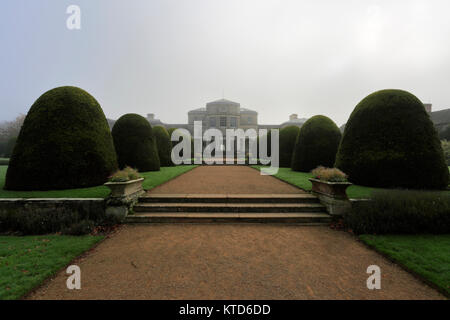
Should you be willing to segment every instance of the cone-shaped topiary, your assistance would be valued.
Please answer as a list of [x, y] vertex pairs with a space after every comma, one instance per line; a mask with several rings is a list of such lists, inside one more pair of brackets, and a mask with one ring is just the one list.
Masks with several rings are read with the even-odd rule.
[[279, 133], [279, 167], [291, 167], [292, 157], [294, 148], [298, 134], [299, 134], [300, 128], [296, 126], [288, 126], [281, 129]]
[[128, 114], [124, 115], [116, 121], [112, 130], [112, 134], [117, 155], [119, 166], [122, 169], [128, 166], [135, 168], [142, 172], [151, 171], [160, 171], [160, 166], [158, 153], [155, 140], [150, 123], [143, 117], [137, 114]]
[[15, 145], [6, 176], [5, 189], [12, 190], [41, 190], [64, 189], [94, 186], [103, 184], [111, 173], [118, 168], [113, 142], [106, 118], [98, 102], [92, 96], [82, 89], [74, 87], [59, 87], [46, 92], [36, 100], [27, 115]]
[[319, 166], [332, 167], [334, 164], [341, 137], [341, 132], [335, 123], [328, 117], [321, 115], [317, 115], [306, 121], [301, 128], [295, 145], [291, 168], [295, 171], [299, 171], [308, 172]]
[[358, 184], [377, 187], [390, 187], [438, 189], [447, 187], [449, 180], [449, 174], [437, 133], [421, 101], [410, 93], [400, 90], [383, 90], [371, 94], [365, 98], [356, 106], [347, 123], [342, 141], [340, 146], [335, 165], [349, 175], [350, 181]]
[[165, 127], [159, 126], [154, 126], [153, 130], [155, 137], [161, 166], [165, 167], [174, 165], [171, 159], [171, 154], [172, 146], [169, 135]]

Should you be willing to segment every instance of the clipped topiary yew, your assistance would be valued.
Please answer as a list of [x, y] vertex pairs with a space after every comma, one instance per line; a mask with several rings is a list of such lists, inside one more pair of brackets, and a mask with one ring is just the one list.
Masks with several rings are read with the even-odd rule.
[[143, 117], [137, 114], [127, 114], [124, 115], [116, 121], [112, 130], [112, 134], [117, 155], [119, 166], [122, 169], [128, 166], [137, 169], [141, 172], [154, 171], [160, 171], [160, 162], [157, 149], [156, 142], [150, 123]]
[[171, 155], [172, 145], [169, 135], [165, 127], [159, 126], [155, 126], [153, 129], [154, 134], [158, 151], [158, 153], [160, 161], [160, 165], [164, 167], [170, 166], [174, 165], [171, 159]]
[[117, 167], [117, 161], [112, 138], [105, 116], [98, 102], [88, 92], [76, 87], [59, 87], [44, 93], [32, 106], [26, 117], [17, 140], [9, 165], [6, 177], [5, 189], [12, 190], [51, 190], [87, 187], [100, 185], [106, 182], [107, 178]]
[[421, 101], [411, 93], [400, 90], [383, 90], [371, 94], [365, 98], [356, 106], [347, 123], [342, 141], [340, 146], [335, 165], [349, 175], [349, 180], [357, 184], [378, 187], [395, 187], [425, 189], [439, 189], [447, 187], [449, 180], [449, 174], [437, 133]]
[[335, 123], [328, 117], [321, 115], [317, 115], [306, 121], [301, 128], [295, 144], [291, 166], [292, 170], [297, 171], [308, 172], [319, 166], [332, 167], [335, 161], [336, 155], [341, 138], [341, 132]]
[[281, 129], [279, 133], [279, 167], [290, 167], [291, 165], [293, 152], [297, 137], [299, 133], [300, 128], [296, 126], [288, 126]]
[[167, 130], [169, 137], [169, 139], [171, 143], [172, 148], [178, 143], [175, 141], [171, 141], [171, 137], [173, 132], [178, 129], [176, 128], [170, 128]]

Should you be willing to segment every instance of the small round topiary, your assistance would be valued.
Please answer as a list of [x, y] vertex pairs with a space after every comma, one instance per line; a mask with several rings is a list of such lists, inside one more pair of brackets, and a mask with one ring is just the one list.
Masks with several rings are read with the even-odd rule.
[[5, 189], [12, 190], [47, 190], [77, 188], [95, 186], [103, 184], [111, 173], [117, 169], [117, 160], [111, 135], [106, 118], [98, 102], [88, 93], [80, 88], [72, 87], [59, 87], [44, 93], [32, 106], [26, 117], [15, 145], [6, 176]]
[[174, 165], [171, 159], [171, 154], [172, 146], [169, 135], [165, 127], [159, 126], [155, 126], [153, 129], [154, 134], [156, 141], [160, 163], [161, 166], [165, 167]]
[[321, 115], [317, 115], [306, 121], [301, 128], [295, 145], [291, 166], [292, 170], [297, 171], [308, 172], [319, 166], [332, 167], [335, 161], [336, 155], [341, 137], [341, 132], [335, 123], [328, 117]]
[[279, 167], [291, 167], [292, 158], [293, 152], [297, 137], [299, 133], [300, 129], [298, 126], [288, 126], [281, 129], [279, 133]]
[[339, 150], [335, 165], [349, 175], [349, 180], [357, 184], [377, 187], [394, 187], [428, 189], [439, 189], [447, 187], [449, 180], [449, 174], [437, 133], [421, 101], [409, 92], [398, 90], [383, 90], [371, 94], [365, 98], [357, 105], [349, 118]]
[[117, 155], [119, 166], [122, 169], [128, 166], [135, 168], [142, 172], [153, 171], [160, 171], [160, 163], [156, 143], [150, 123], [143, 117], [137, 114], [125, 114], [116, 121], [112, 130], [112, 134]]

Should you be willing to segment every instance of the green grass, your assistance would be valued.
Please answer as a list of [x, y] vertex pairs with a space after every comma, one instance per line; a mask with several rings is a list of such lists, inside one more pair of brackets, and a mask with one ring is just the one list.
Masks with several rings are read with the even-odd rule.
[[[293, 171], [289, 168], [279, 168], [278, 173], [274, 176], [279, 179], [289, 183], [306, 191], [311, 191], [312, 187], [311, 183], [308, 179], [312, 177], [311, 173]], [[349, 198], [354, 199], [366, 199], [371, 197], [372, 192], [377, 191], [388, 190], [392, 190], [390, 189], [377, 188], [355, 185], [351, 185], [347, 190], [347, 194]], [[259, 169], [264, 166], [259, 165], [254, 165], [250, 167], [260, 170]], [[441, 192], [450, 193], [450, 191], [433, 191], [439, 193]]]
[[417, 274], [438, 287], [445, 294], [450, 298], [450, 234], [444, 235], [385, 235], [381, 236], [371, 235], [363, 235], [359, 237], [362, 241], [376, 250], [388, 256], [398, 263]]
[[[109, 187], [101, 186], [86, 188], [65, 190], [45, 191], [8, 191], [3, 189], [5, 181], [7, 166], [0, 166], [0, 198], [106, 198], [110, 192]], [[192, 169], [196, 167], [196, 165], [180, 165], [182, 166], [166, 167], [162, 167], [161, 171], [140, 173], [142, 176], [146, 178], [143, 183], [144, 189], [149, 190], [167, 181]]]
[[46, 236], [32, 236], [22, 237], [0, 236], [0, 300], [11, 299], [18, 299], [42, 283], [44, 280], [53, 275], [75, 258], [90, 248], [104, 237], [99, 236], [83, 236], [79, 237], [67, 236], [50, 235]]

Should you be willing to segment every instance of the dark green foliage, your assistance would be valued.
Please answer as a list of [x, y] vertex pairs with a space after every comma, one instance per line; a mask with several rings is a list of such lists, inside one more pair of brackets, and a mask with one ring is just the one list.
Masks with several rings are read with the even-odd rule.
[[0, 158], [5, 157], [5, 154], [7, 142], [5, 139], [0, 138]]
[[[92, 226], [94, 221], [98, 224], [107, 223], [103, 216], [94, 216], [83, 210], [76, 211], [72, 210], [66, 210], [64, 213], [59, 210], [38, 210], [13, 209], [0, 211], [0, 232], [19, 232], [23, 235], [34, 235], [49, 234], [59, 232], [64, 232], [67, 234], [73, 234], [81, 231], [79, 230], [84, 228], [85, 221], [91, 221], [88, 223]], [[85, 232], [89, 233], [90, 231]]]
[[159, 158], [160, 160], [160, 165], [165, 167], [169, 166], [173, 166], [173, 164], [171, 158], [171, 154], [172, 146], [169, 135], [167, 131], [164, 127], [160, 126], [155, 126], [153, 129], [157, 146]]
[[[173, 132], [178, 129], [176, 128], [170, 128], [166, 131], [168, 131], [169, 139], [171, 142], [172, 149], [176, 144], [177, 146], [177, 142], [175, 141], [171, 141], [171, 137]], [[180, 139], [181, 141], [181, 138]]]
[[440, 132], [439, 137], [442, 140], [449, 140], [450, 142], [450, 125], [447, 126], [447, 127]]
[[279, 135], [279, 167], [289, 167], [291, 166], [293, 150], [300, 130], [300, 128], [296, 126], [288, 126], [280, 130]]
[[397, 187], [421, 189], [441, 189], [447, 187], [449, 179], [448, 170], [437, 133], [421, 101], [413, 95], [405, 91], [399, 90], [382, 90], [369, 95], [358, 104], [352, 113], [346, 127], [336, 160], [335, 166], [349, 175], [349, 179], [356, 184], [377, 187]]
[[337, 151], [341, 137], [341, 132], [335, 123], [327, 117], [322, 115], [317, 115], [305, 122], [301, 128], [295, 144], [291, 167], [295, 171], [308, 172], [319, 166], [329, 167], [333, 167]]
[[82, 220], [82, 221], [75, 223], [72, 225], [63, 229], [61, 233], [65, 235], [69, 235], [78, 236], [92, 233], [93, 232], [95, 228], [95, 224], [93, 221], [89, 220]]
[[160, 162], [153, 130], [149, 122], [143, 117], [137, 114], [126, 114], [116, 121], [112, 130], [112, 134], [117, 155], [119, 166], [122, 169], [129, 166], [143, 172], [160, 170]]
[[444, 140], [442, 140], [441, 143], [441, 145], [443, 149], [445, 158], [448, 166], [450, 166], [450, 141]]
[[9, 165], [6, 178], [5, 189], [10, 190], [49, 190], [79, 188], [101, 185], [106, 181], [108, 176], [118, 167], [111, 134], [104, 113], [96, 100], [84, 90], [74, 87], [59, 87], [45, 93], [34, 103], [29, 112], [20, 131]]
[[5, 151], [4, 153], [6, 158], [10, 158], [12, 155], [13, 150], [17, 141], [17, 137], [12, 137], [10, 138], [9, 138], [6, 144]]
[[354, 203], [352, 211], [344, 216], [344, 221], [347, 227], [357, 234], [413, 234], [426, 233], [439, 234], [450, 233], [450, 195], [446, 192], [442, 192], [438, 193], [418, 191], [391, 191], [374, 192], [372, 196], [372, 201], [363, 201]]

